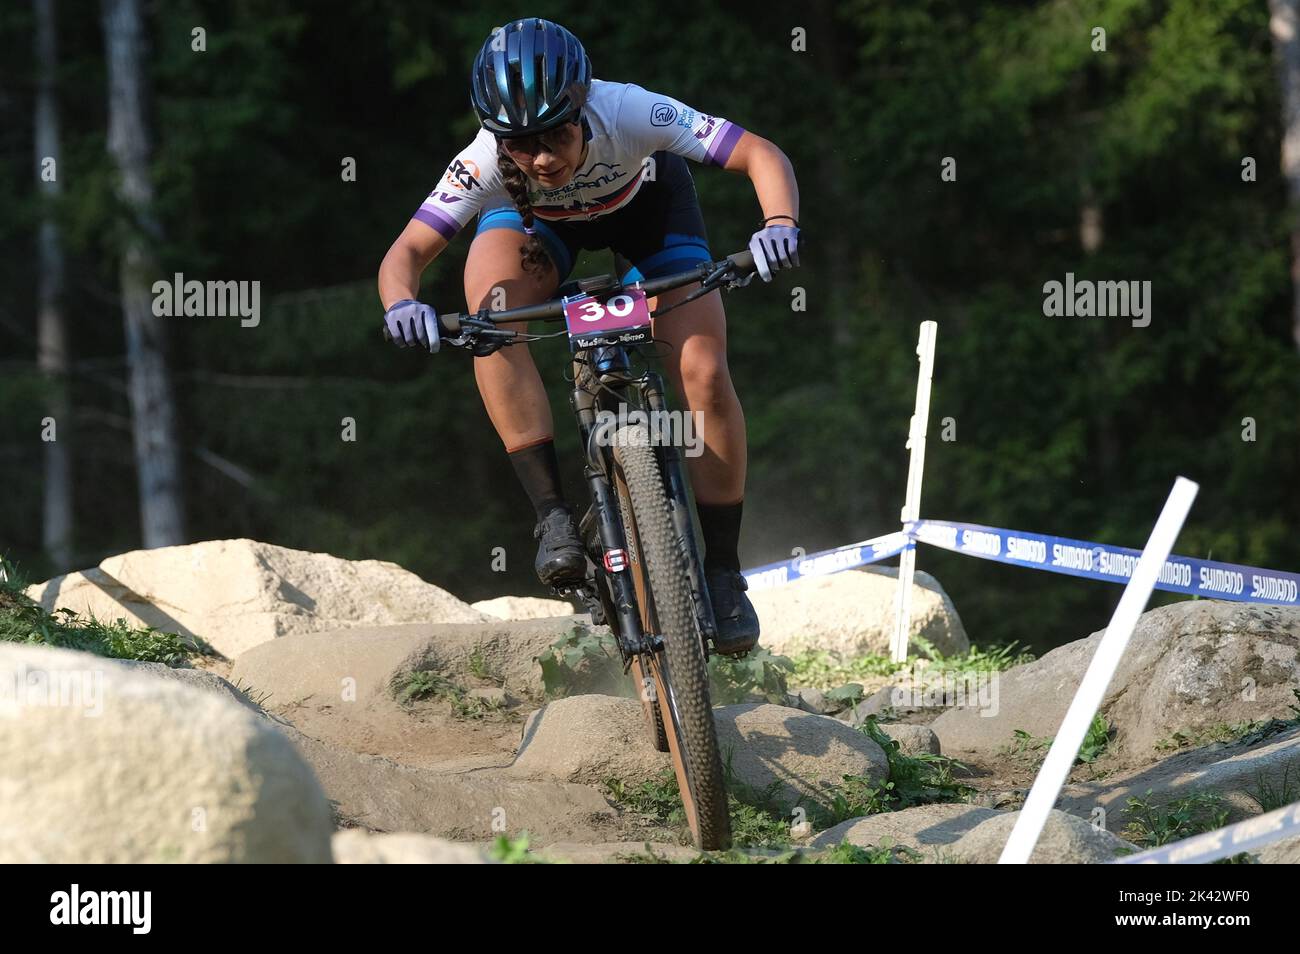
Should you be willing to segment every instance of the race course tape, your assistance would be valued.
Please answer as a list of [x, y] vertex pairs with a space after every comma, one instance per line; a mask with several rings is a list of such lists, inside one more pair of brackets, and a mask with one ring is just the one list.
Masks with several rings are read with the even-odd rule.
[[1115, 860], [1113, 864], [1207, 863], [1264, 846], [1292, 835], [1300, 834], [1300, 802], [1257, 817], [1177, 842]]
[[[909, 528], [915, 539], [937, 547], [993, 561], [1110, 582], [1127, 582], [1136, 567], [1141, 551], [1060, 537], [948, 521], [922, 520]], [[1163, 567], [1155, 588], [1166, 591], [1241, 602], [1300, 605], [1300, 574], [1170, 555]]]
[[772, 563], [744, 571], [749, 590], [753, 591], [777, 587], [804, 577], [825, 575], [877, 562], [899, 554], [912, 543], [906, 532], [895, 532], [841, 547]]

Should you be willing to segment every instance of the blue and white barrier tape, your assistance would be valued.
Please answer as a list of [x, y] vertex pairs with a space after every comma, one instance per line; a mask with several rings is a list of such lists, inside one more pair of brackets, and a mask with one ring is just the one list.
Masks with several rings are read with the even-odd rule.
[[[921, 520], [910, 528], [915, 539], [944, 549], [994, 561], [1109, 582], [1127, 582], [1137, 564], [1141, 551], [1066, 538], [947, 521]], [[1267, 604], [1300, 605], [1300, 574], [1171, 555], [1162, 567], [1156, 589], [1225, 600]]]
[[1300, 802], [1283, 808], [1216, 830], [1115, 860], [1112, 864], [1207, 863], [1264, 846], [1290, 836], [1300, 835]]
[[911, 545], [909, 535], [901, 530], [889, 534], [837, 548], [767, 564], [743, 572], [751, 591], [766, 589], [782, 585], [804, 577], [826, 575], [869, 564], [895, 556]]

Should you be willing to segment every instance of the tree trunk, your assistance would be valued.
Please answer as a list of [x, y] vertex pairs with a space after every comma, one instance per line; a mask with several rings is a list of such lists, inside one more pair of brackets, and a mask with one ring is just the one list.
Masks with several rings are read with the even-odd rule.
[[[73, 532], [73, 493], [71, 456], [69, 444], [71, 418], [67, 387], [68, 360], [65, 323], [62, 308], [64, 292], [64, 255], [56, 208], [61, 192], [61, 150], [58, 100], [56, 92], [57, 54], [55, 0], [35, 0], [36, 35], [35, 54], [37, 75], [34, 140], [38, 187], [42, 196], [38, 236], [37, 363], [47, 385], [46, 415], [55, 421], [54, 439], [44, 442], [43, 547], [56, 573], [71, 569]], [[45, 160], [54, 160], [53, 177], [46, 175]]]
[[184, 543], [180, 455], [167, 350], [166, 319], [152, 315], [152, 281], [159, 275], [149, 246], [160, 234], [152, 215], [152, 188], [149, 176], [150, 141], [144, 105], [145, 87], [143, 29], [138, 0], [103, 0], [103, 22], [106, 42], [109, 89], [109, 119], [108, 150], [118, 169], [118, 195], [128, 215], [122, 248], [119, 273], [125, 324], [129, 391], [136, 458], [143, 544], [148, 548]]
[[1295, 344], [1300, 350], [1300, 8], [1298, 0], [1269, 0], [1271, 34], [1276, 57], [1282, 96], [1283, 143], [1281, 161], [1288, 188], [1290, 214], [1288, 219], [1291, 241], [1291, 276], [1293, 287], [1292, 333]]

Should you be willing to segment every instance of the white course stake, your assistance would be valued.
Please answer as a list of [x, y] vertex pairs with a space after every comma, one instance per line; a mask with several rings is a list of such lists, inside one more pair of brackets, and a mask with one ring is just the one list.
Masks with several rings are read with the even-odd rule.
[[1111, 680], [1168, 557], [1198, 491], [1198, 484], [1179, 476], [1176, 481], [1078, 689], [999, 858], [998, 864], [1022, 864], [1027, 863]]
[[[932, 382], [937, 322], [924, 320], [921, 324], [917, 353], [920, 365], [914, 414], [910, 422], [907, 446], [911, 451], [906, 497], [901, 516], [905, 531], [908, 524], [920, 520], [920, 502]], [[891, 655], [894, 662], [906, 661], [910, 633], [911, 592], [915, 567], [915, 541], [901, 553], [896, 598], [895, 626], [891, 644]]]

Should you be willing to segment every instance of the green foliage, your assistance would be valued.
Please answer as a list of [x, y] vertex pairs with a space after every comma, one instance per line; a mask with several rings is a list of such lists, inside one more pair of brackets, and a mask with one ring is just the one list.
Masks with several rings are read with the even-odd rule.
[[926, 673], [941, 672], [953, 674], [1002, 671], [1034, 661], [1034, 654], [1025, 650], [1017, 651], [1015, 642], [1004, 646], [992, 646], [984, 647], [972, 645], [964, 652], [945, 656], [931, 642], [915, 636], [912, 641], [922, 647], [928, 659]]
[[577, 692], [593, 691], [593, 687], [605, 686], [626, 696], [631, 690], [622, 669], [622, 663], [616, 639], [609, 632], [595, 631], [578, 623], [537, 659], [541, 669], [545, 693], [548, 698], [557, 698]]
[[791, 681], [793, 685], [824, 689], [836, 688], [859, 679], [892, 675], [904, 669], [908, 664], [894, 662], [886, 655], [867, 655], [843, 659], [837, 654], [822, 650], [805, 650], [792, 658], [793, 674]]
[[751, 651], [743, 660], [716, 655], [709, 658], [710, 696], [714, 705], [730, 705], [746, 701], [753, 695], [758, 695], [772, 703], [785, 704], [788, 677], [794, 670], [793, 663], [786, 657], [774, 655], [761, 646]]
[[105, 657], [162, 663], [172, 667], [184, 666], [198, 651], [194, 644], [173, 633], [162, 632], [153, 627], [130, 626], [123, 618], [107, 622], [63, 608], [48, 613], [24, 594], [25, 582], [12, 564], [0, 557], [0, 641], [41, 645], [88, 652]]
[[1126, 800], [1127, 823], [1122, 836], [1141, 848], [1153, 848], [1223, 827], [1227, 822], [1229, 813], [1218, 794], [1210, 792], [1194, 792], [1158, 805], [1152, 798], [1152, 793], [1149, 789], [1142, 798], [1131, 796]]
[[1111, 731], [1109, 724], [1100, 714], [1094, 716], [1075, 760], [1075, 764], [1083, 763], [1088, 764], [1095, 762], [1099, 757], [1105, 753], [1110, 737]]
[[925, 753], [906, 755], [901, 752], [898, 742], [892, 739], [882, 730], [874, 717], [869, 717], [858, 729], [881, 747], [888, 760], [888, 780], [883, 782], [862, 776], [845, 776], [825, 802], [825, 827], [859, 816], [899, 810], [925, 804], [963, 801], [976, 790], [954, 779], [953, 768], [964, 769], [963, 765], [947, 757]]
[[[1106, 752], [1112, 732], [1108, 722], [1099, 714], [1093, 718], [1072, 764], [1090, 764], [1095, 762]], [[1054, 741], [1054, 737], [1035, 738], [1025, 730], [1017, 729], [1013, 733], [1013, 740], [1005, 750], [1007, 754], [1030, 762], [1036, 768], [1041, 765]]]
[[[1286, 719], [1275, 718], [1234, 723], [1217, 723], [1202, 729], [1190, 730], [1178, 730], [1156, 742], [1154, 747], [1161, 752], [1175, 751], [1187, 747], [1197, 747], [1217, 742], [1253, 746], [1261, 743], [1274, 736], [1300, 727], [1300, 706], [1294, 704], [1289, 706], [1294, 715]], [[1300, 689], [1293, 688], [1292, 693], [1300, 704]]]
[[500, 863], [509, 864], [544, 864], [548, 862], [529, 852], [530, 838], [527, 832], [516, 838], [511, 838], [505, 835], [499, 835], [488, 850], [489, 857]]
[[1300, 783], [1292, 779], [1291, 774], [1292, 765], [1287, 765], [1284, 770], [1281, 781], [1275, 783], [1262, 772], [1258, 773], [1254, 788], [1245, 794], [1259, 806], [1261, 813], [1266, 813], [1292, 804], [1300, 800]]
[[420, 700], [435, 699], [449, 703], [454, 718], [468, 720], [480, 720], [493, 716], [501, 716], [505, 709], [496, 702], [471, 695], [465, 687], [437, 672], [426, 670], [415, 670], [400, 675], [394, 679], [393, 691], [398, 703], [409, 706]]

